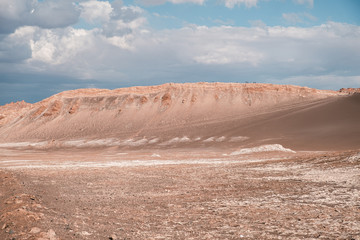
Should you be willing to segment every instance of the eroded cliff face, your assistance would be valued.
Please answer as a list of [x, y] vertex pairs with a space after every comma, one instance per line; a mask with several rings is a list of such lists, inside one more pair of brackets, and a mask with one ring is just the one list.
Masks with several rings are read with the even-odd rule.
[[338, 91], [341, 93], [352, 95], [353, 94], [360, 94], [360, 88], [342, 88]]
[[85, 89], [73, 90], [60, 93], [34, 104], [30, 104], [23, 102], [10, 104], [0, 107], [0, 141], [49, 140], [55, 139], [100, 138], [139, 136], [155, 134], [154, 131], [161, 132], [173, 131], [178, 128], [184, 129], [188, 126], [193, 128], [208, 123], [239, 119], [269, 111], [274, 111], [285, 107], [342, 95], [340, 92], [319, 90], [295, 86], [264, 84], [207, 83], [188, 83], [186, 84], [166, 84], [158, 86], [142, 87], [135, 87], [111, 90], [99, 89]]
[[17, 102], [13, 102], [0, 107], [0, 127], [10, 122], [15, 119], [24, 114], [28, 111], [33, 108], [33, 104], [25, 102], [26, 101], [21, 101]]

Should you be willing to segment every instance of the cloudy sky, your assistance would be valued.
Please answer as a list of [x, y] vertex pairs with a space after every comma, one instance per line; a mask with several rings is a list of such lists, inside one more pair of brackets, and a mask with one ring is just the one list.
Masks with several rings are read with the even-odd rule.
[[78, 88], [115, 88], [139, 85], [151, 85], [169, 82], [258, 82], [282, 84], [292, 84], [323, 89], [338, 89], [342, 87], [360, 87], [360, 0], [354, 0], [114, 0], [92, 1], [72, 0], [0, 0], [0, 104], [21, 100], [35, 102], [61, 91]]

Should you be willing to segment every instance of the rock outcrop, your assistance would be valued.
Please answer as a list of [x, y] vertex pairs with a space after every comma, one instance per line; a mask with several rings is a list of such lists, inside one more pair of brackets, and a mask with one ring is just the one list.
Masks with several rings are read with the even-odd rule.
[[345, 93], [350, 95], [355, 94], [360, 94], [360, 88], [342, 88], [338, 91], [341, 93]]

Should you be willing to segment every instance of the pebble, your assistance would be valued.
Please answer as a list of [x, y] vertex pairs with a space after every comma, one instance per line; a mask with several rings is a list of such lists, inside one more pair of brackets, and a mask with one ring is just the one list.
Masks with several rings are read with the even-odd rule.
[[47, 233], [50, 239], [57, 239], [55, 238], [56, 234], [54, 230], [50, 229]]
[[41, 229], [37, 227], [33, 227], [32, 229], [31, 227], [30, 233], [35, 234], [40, 232], [41, 230]]
[[109, 238], [109, 240], [117, 240], [118, 239], [116, 235], [114, 234], [112, 234]]

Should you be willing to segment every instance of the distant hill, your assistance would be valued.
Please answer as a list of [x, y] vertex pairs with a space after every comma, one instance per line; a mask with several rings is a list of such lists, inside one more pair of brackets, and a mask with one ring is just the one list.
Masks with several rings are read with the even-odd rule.
[[210, 147], [227, 148], [242, 146], [252, 146], [260, 144], [276, 143], [299, 150], [339, 150], [360, 148], [360, 97], [358, 89], [344, 89], [337, 91], [320, 90], [296, 86], [264, 84], [206, 83], [175, 84], [171, 83], [158, 86], [125, 88], [112, 90], [100, 89], [81, 89], [63, 92], [33, 104], [21, 102], [0, 106], [0, 144], [11, 143], [15, 146], [26, 146], [28, 142], [45, 148], [58, 147], [100, 147], [109, 146], [123, 148], [206, 148]]

